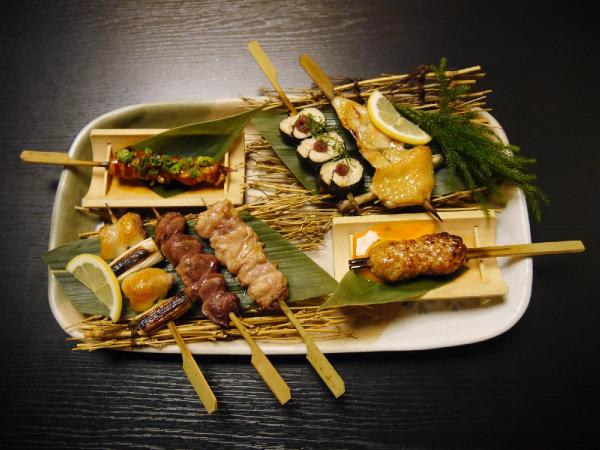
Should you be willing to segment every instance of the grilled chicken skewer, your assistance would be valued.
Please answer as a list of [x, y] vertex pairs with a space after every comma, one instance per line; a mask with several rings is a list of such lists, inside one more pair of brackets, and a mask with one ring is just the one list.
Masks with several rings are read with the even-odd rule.
[[441, 219], [431, 204], [430, 199], [434, 184], [434, 170], [431, 151], [428, 146], [418, 146], [411, 149], [405, 149], [404, 144], [385, 135], [372, 124], [365, 106], [344, 97], [335, 95], [333, 84], [317, 63], [309, 55], [303, 54], [300, 58], [301, 65], [330, 101], [342, 124], [354, 136], [361, 155], [376, 169], [369, 193], [362, 196], [363, 202], [378, 199], [388, 208], [421, 205], [439, 220]]
[[[226, 291], [223, 275], [217, 272], [217, 257], [202, 252], [202, 244], [192, 236], [184, 233], [186, 223], [184, 217], [180, 213], [170, 212], [161, 217], [155, 209], [154, 211], [158, 218], [156, 229], [156, 238], [166, 256], [176, 267], [177, 272], [186, 285], [183, 297], [190, 299], [190, 306], [194, 299], [200, 299], [203, 305], [202, 310], [213, 322], [226, 326], [231, 321], [251, 348], [252, 357], [251, 362], [282, 405], [288, 402], [291, 397], [290, 388], [254, 340], [238, 317], [239, 311], [239, 298], [234, 294]], [[187, 304], [182, 301], [181, 306], [182, 314], [188, 310]]]
[[221, 164], [214, 163], [212, 159], [203, 157], [193, 158], [159, 155], [150, 151], [140, 151], [136, 152], [126, 149], [117, 152], [117, 157], [110, 161], [96, 161], [78, 160], [71, 158], [68, 154], [59, 152], [48, 152], [25, 150], [20, 155], [21, 160], [28, 163], [49, 165], [101, 167], [108, 169], [108, 175], [127, 180], [141, 180], [161, 184], [169, 184], [175, 181], [187, 186], [194, 186], [202, 184], [213, 186], [218, 186], [222, 185], [231, 169]]
[[[177, 295], [159, 304], [147, 313], [140, 315], [141, 319], [137, 326], [149, 333], [168, 322], [168, 326], [172, 334], [175, 341], [179, 347], [183, 358], [183, 369], [206, 410], [210, 414], [217, 410], [217, 400], [211, 388], [180, 334], [173, 320], [189, 310], [192, 306], [192, 302], [183, 295]], [[106, 205], [114, 228], [119, 223], [107, 203]]]
[[[307, 358], [313, 367], [325, 383], [336, 398], [342, 395], [345, 391], [345, 384], [343, 380], [325, 356], [305, 330], [293, 313], [287, 305], [284, 298], [280, 298], [278, 302], [279, 307], [294, 326], [304, 341], [307, 348]], [[258, 43], [250, 42], [249, 49], [257, 63], [271, 82], [278, 93], [282, 101], [290, 110], [292, 115], [296, 113], [295, 109], [287, 97], [277, 81], [275, 67]], [[333, 86], [330, 91], [333, 92]]]
[[459, 236], [442, 232], [423, 236], [418, 239], [411, 240], [385, 241], [374, 246], [369, 253], [369, 257], [349, 260], [349, 268], [354, 270], [369, 267], [375, 276], [389, 282], [395, 282], [410, 279], [420, 275], [448, 275], [459, 269], [466, 260], [473, 259], [481, 259], [490, 257], [509, 256], [528, 256], [565, 253], [575, 253], [585, 251], [582, 241], [567, 241], [482, 247], [468, 249]]
[[198, 215], [195, 229], [201, 237], [210, 239], [211, 246], [214, 248], [216, 257], [227, 267], [230, 272], [234, 273], [242, 284], [248, 286], [248, 295], [255, 300], [262, 309], [270, 310], [281, 309], [296, 328], [307, 345], [307, 358], [336, 397], [342, 395], [345, 390], [344, 382], [323, 354], [314, 343], [285, 302], [288, 295], [288, 287], [286, 278], [277, 268], [275, 264], [268, 260], [263, 250], [263, 244], [254, 231], [241, 219], [230, 201], [225, 200], [215, 204], [207, 206], [207, 210]]

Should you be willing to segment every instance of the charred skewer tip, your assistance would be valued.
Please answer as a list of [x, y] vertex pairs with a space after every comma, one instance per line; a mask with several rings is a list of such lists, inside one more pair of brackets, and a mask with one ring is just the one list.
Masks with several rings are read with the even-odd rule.
[[425, 200], [423, 203], [423, 207], [424, 207], [426, 211], [433, 215], [435, 218], [441, 222], [444, 220], [440, 217], [435, 208], [430, 202], [429, 200]]
[[351, 259], [348, 261], [349, 267], [349, 269], [354, 270], [370, 267], [371, 263], [370, 264], [370, 259], [367, 257], [364, 257], [360, 258]]

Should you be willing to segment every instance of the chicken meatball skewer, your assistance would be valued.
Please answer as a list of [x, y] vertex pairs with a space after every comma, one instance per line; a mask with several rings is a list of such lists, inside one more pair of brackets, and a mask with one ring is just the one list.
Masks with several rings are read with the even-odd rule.
[[375, 276], [389, 282], [395, 282], [411, 279], [421, 275], [446, 276], [457, 271], [466, 260], [506, 256], [528, 256], [580, 252], [585, 250], [582, 241], [565, 241], [467, 248], [461, 237], [444, 232], [425, 235], [415, 240], [397, 240], [385, 241], [374, 246], [369, 253], [369, 257], [349, 260], [349, 268], [354, 270], [369, 267]]

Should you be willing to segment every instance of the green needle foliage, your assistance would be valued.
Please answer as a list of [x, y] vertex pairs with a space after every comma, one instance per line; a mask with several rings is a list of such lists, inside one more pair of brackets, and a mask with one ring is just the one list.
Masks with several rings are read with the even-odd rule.
[[451, 182], [457, 178], [463, 181], [469, 190], [474, 190], [474, 198], [482, 205], [483, 209], [487, 209], [485, 195], [478, 189], [485, 188], [501, 201], [505, 201], [500, 189], [500, 184], [505, 181], [514, 184], [523, 190], [536, 220], [541, 221], [540, 202], [548, 203], [547, 197], [535, 183], [536, 175], [528, 171], [529, 166], [535, 163], [535, 159], [518, 155], [519, 147], [501, 143], [490, 128], [471, 121], [477, 116], [477, 112], [453, 114], [453, 106], [458, 97], [468, 91], [468, 86], [452, 86], [446, 76], [446, 61], [443, 57], [438, 68], [432, 65], [432, 69], [436, 74], [440, 89], [440, 109], [436, 111], [420, 111], [395, 105], [400, 114], [418, 125], [429, 134], [438, 145], [444, 156]]

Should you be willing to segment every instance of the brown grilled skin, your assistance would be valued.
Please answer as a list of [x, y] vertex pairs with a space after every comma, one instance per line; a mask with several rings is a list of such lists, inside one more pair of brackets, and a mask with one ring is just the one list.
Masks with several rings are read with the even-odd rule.
[[422, 275], [448, 275], [458, 270], [466, 259], [467, 248], [460, 237], [444, 232], [426, 235], [416, 240], [385, 241], [375, 246], [371, 251], [369, 255], [372, 273], [388, 282], [393, 282], [410, 279]]

